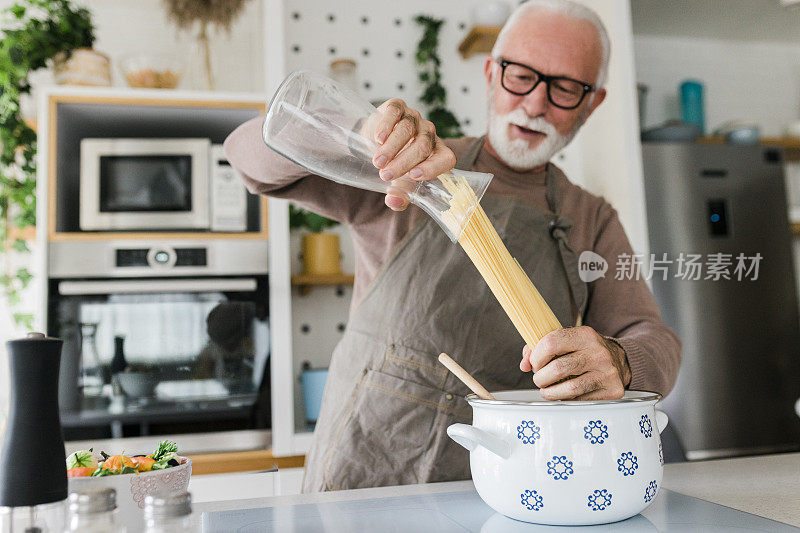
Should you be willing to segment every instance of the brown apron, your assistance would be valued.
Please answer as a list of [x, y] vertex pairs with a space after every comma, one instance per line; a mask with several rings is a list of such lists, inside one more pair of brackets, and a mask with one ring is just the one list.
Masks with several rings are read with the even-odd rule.
[[[447, 437], [446, 428], [455, 422], [471, 422], [471, 409], [463, 398], [471, 391], [436, 361], [439, 353], [446, 352], [489, 390], [532, 388], [531, 375], [518, 370], [524, 342], [467, 255], [427, 216], [395, 249], [352, 314], [344, 335], [334, 351], [311, 450], [307, 457], [303, 492], [470, 479], [468, 452]], [[546, 197], [552, 214], [508, 197], [486, 195], [481, 204], [508, 248], [529, 275], [562, 324], [575, 324], [585, 309], [587, 290], [578, 275], [577, 259], [564, 240], [572, 222], [559, 215], [560, 200], [554, 168], [548, 164], [546, 179]], [[457, 168], [471, 169], [484, 141], [477, 138], [458, 160]]]

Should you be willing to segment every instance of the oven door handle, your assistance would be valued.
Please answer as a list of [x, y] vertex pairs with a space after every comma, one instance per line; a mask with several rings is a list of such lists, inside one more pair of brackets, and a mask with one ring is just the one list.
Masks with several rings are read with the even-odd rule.
[[105, 294], [177, 293], [224, 292], [254, 292], [257, 287], [257, 280], [253, 278], [196, 278], [192, 279], [138, 280], [68, 281], [58, 282], [58, 293], [63, 296]]

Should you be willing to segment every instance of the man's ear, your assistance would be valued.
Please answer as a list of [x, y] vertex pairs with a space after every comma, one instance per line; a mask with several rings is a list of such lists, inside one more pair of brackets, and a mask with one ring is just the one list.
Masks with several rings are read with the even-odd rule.
[[490, 55], [488, 55], [485, 61], [484, 69], [484, 73], [486, 81], [487, 93], [491, 91], [492, 78], [492, 74], [495, 63], [495, 59]]
[[588, 119], [597, 107], [603, 102], [605, 98], [607, 93], [605, 87], [597, 90], [594, 94], [594, 98], [590, 105], [588, 113], [586, 117]]

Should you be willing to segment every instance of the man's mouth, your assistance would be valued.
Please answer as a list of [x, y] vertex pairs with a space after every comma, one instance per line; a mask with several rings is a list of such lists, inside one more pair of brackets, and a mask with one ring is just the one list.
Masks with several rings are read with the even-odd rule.
[[537, 140], [547, 135], [545, 133], [514, 124], [511, 125], [517, 134], [518, 137], [523, 138], [529, 140]]

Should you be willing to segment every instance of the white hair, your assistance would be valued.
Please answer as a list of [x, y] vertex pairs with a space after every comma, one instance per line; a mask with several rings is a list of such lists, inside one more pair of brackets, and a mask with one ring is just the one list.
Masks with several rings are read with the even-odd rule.
[[584, 5], [570, 0], [528, 0], [517, 7], [508, 19], [499, 34], [492, 50], [491, 55], [496, 58], [500, 57], [502, 49], [506, 43], [510, 30], [524, 15], [533, 10], [540, 9], [558, 13], [573, 18], [588, 21], [594, 26], [598, 34], [602, 50], [601, 63], [594, 85], [598, 89], [604, 87], [607, 74], [610, 52], [610, 43], [607, 31], [600, 18], [595, 11]]

